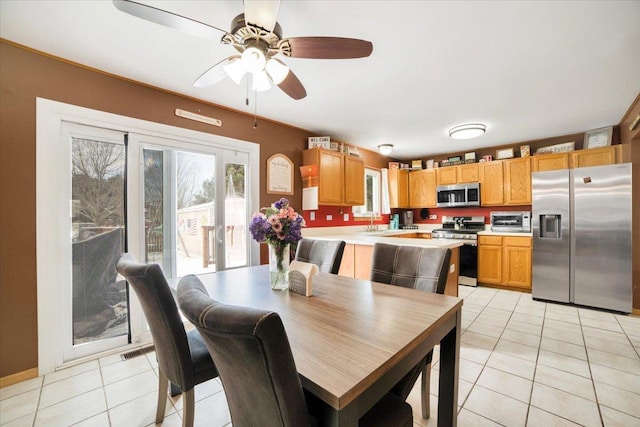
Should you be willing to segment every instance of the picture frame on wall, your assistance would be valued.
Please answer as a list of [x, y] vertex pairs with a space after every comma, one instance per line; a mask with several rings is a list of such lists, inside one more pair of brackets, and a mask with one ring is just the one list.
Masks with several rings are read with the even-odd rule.
[[610, 146], [612, 139], [613, 127], [611, 126], [609, 127], [601, 128], [588, 131], [585, 133], [584, 144], [584, 149], [596, 148]]

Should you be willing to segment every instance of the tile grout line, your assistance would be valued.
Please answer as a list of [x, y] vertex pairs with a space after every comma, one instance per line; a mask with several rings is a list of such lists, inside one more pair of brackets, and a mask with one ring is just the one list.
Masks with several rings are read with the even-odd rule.
[[593, 376], [589, 354], [587, 347], [584, 331], [582, 323], [582, 317], [579, 309], [578, 312], [578, 319], [580, 326], [580, 330], [583, 342], [585, 348], [585, 352], [587, 360], [587, 365], [588, 367], [594, 394], [596, 406], [600, 420], [601, 425], [603, 426], [605, 425], [600, 405], [598, 398], [598, 393], [595, 384], [595, 380]]

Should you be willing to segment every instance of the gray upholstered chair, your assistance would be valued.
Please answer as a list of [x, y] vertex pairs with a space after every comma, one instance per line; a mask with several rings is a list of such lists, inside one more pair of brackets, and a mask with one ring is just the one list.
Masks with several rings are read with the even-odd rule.
[[[305, 397], [284, 326], [277, 313], [254, 308], [226, 305], [211, 299], [202, 283], [196, 276], [188, 275], [181, 279], [178, 286], [178, 302], [182, 312], [199, 330], [215, 361], [224, 388], [234, 427], [257, 426], [282, 426], [293, 427], [313, 425], [313, 418], [309, 415]], [[389, 393], [362, 417], [359, 424], [363, 426], [386, 427], [390, 426], [413, 427], [412, 409], [406, 402]]]
[[[443, 294], [446, 285], [452, 250], [444, 248], [428, 248], [409, 246], [401, 246], [382, 243], [376, 243], [373, 250], [372, 261], [371, 280], [377, 282]], [[430, 377], [432, 355], [432, 351], [415, 367], [392, 389], [392, 393], [404, 400], [408, 397], [418, 377], [422, 373], [421, 395], [422, 407], [422, 416], [427, 420], [430, 416]]]
[[159, 383], [158, 402], [155, 424], [163, 422], [169, 381], [181, 389], [184, 398], [183, 413], [183, 427], [192, 427], [194, 420], [194, 386], [216, 377], [218, 373], [205, 344], [197, 330], [186, 332], [174, 298], [162, 271], [157, 264], [140, 264], [129, 254], [123, 254], [116, 263], [116, 269], [128, 282], [134, 290], [140, 301], [154, 341], [159, 371]]
[[318, 266], [320, 272], [326, 272], [334, 274], [338, 273], [343, 255], [345, 246], [345, 242], [336, 240], [318, 240], [303, 238], [298, 244], [295, 259], [298, 261], [312, 263]]

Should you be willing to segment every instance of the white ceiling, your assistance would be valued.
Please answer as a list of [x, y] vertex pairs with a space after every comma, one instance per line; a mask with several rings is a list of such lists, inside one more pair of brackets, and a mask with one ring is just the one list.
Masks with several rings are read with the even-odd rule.
[[[640, 91], [640, 1], [491, 1], [285, 1], [281, 2], [279, 20], [284, 36], [335, 36], [359, 38], [374, 42], [373, 54], [368, 58], [349, 60], [284, 59], [307, 89], [308, 97], [295, 101], [276, 88], [258, 95], [257, 114], [372, 150], [381, 143], [395, 144], [394, 157], [407, 159], [575, 133], [617, 123]], [[193, 81], [206, 69], [235, 52], [232, 48], [136, 18], [118, 11], [110, 1], [50, 1], [0, 0], [0, 37], [107, 72], [252, 114], [254, 106], [245, 106], [246, 85], [238, 86], [228, 79], [210, 88], [192, 88]], [[227, 30], [233, 17], [242, 12], [241, 0], [229, 1], [151, 1], [147, 3]], [[487, 134], [474, 140], [456, 141], [449, 138], [446, 131], [456, 124], [479, 121], [487, 125]]]

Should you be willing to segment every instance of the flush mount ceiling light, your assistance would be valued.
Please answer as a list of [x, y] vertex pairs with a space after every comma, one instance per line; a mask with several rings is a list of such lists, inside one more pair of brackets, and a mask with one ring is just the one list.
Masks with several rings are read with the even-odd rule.
[[393, 145], [391, 144], [380, 144], [382, 145], [378, 145], [378, 149], [381, 154], [386, 156], [391, 154], [393, 150]]
[[479, 123], [472, 123], [470, 124], [465, 124], [453, 127], [449, 131], [449, 136], [454, 139], [469, 139], [474, 138], [480, 136], [484, 134], [486, 130], [486, 125]]

